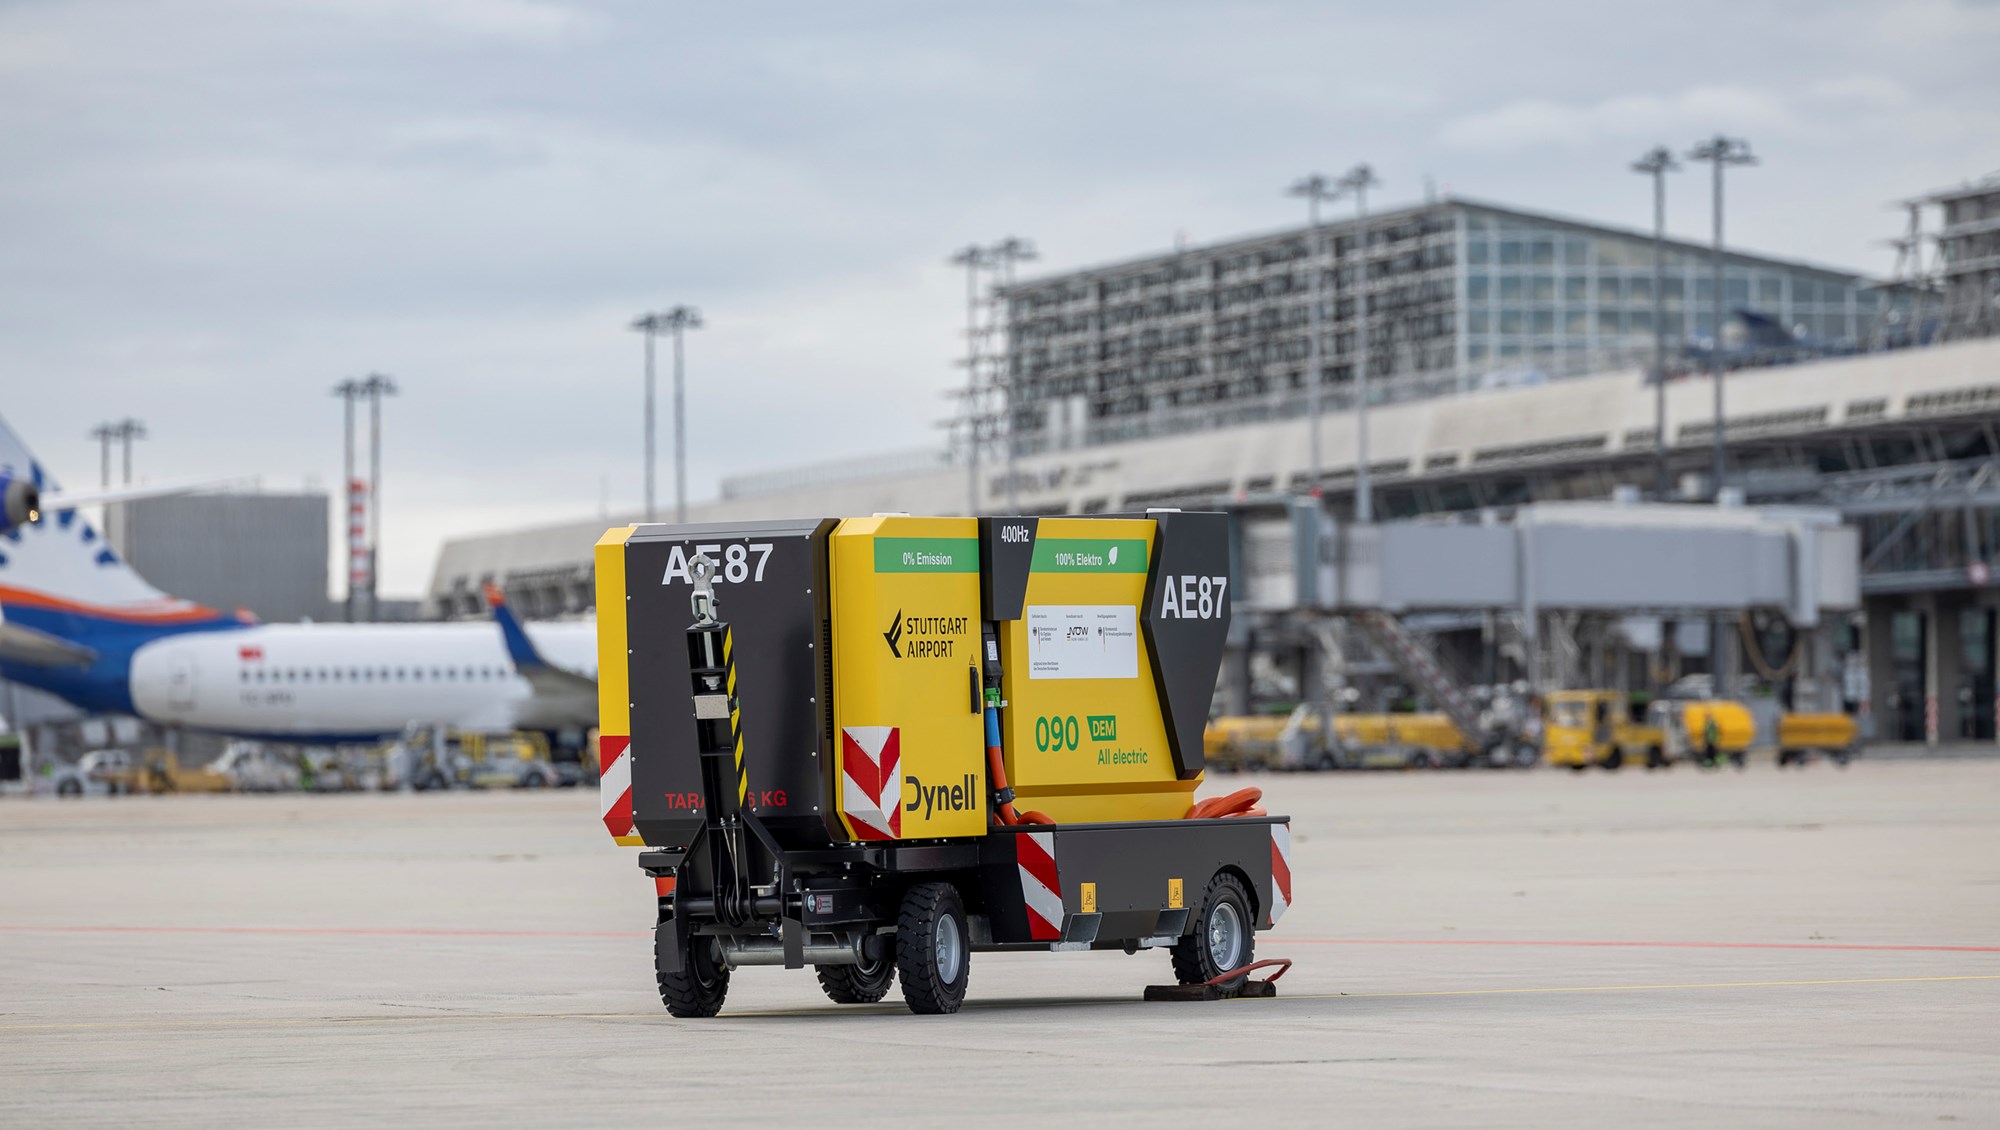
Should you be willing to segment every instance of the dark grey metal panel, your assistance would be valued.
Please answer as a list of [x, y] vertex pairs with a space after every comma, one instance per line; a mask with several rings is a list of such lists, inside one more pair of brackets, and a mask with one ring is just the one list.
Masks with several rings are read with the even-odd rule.
[[979, 519], [982, 617], [990, 621], [1010, 621], [1020, 619], [1027, 589], [1039, 519], [1034, 517], [989, 517]]
[[[827, 723], [825, 536], [834, 526], [833, 518], [783, 522], [640, 527], [626, 544], [633, 807], [637, 830], [650, 846], [687, 846], [705, 821], [686, 635], [693, 618], [687, 561], [703, 549], [726, 567], [716, 589], [719, 618], [731, 624], [749, 794], [747, 805], [787, 847], [826, 843], [833, 818], [827, 768], [839, 758]], [[727, 568], [737, 545], [745, 546], [743, 578], [732, 581]], [[771, 546], [765, 556], [752, 546]]]
[[[1146, 587], [1142, 626], [1177, 773], [1183, 779], [1193, 778], [1205, 767], [1203, 736], [1231, 620], [1228, 516], [1218, 512], [1158, 512], [1148, 515], [1157, 521], [1156, 546]], [[1203, 592], [1212, 593], [1212, 604], [1188, 606]]]

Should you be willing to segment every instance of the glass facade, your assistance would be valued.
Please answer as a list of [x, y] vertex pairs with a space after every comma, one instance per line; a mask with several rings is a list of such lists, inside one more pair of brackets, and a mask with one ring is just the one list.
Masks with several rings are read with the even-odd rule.
[[[1350, 407], [1358, 390], [1359, 348], [1365, 326], [1371, 401], [1385, 402], [1650, 366], [1657, 318], [1672, 369], [1697, 368], [1714, 342], [1712, 272], [1705, 248], [1669, 241], [1657, 296], [1648, 236], [1449, 199], [1370, 216], [1364, 244], [1352, 218], [1326, 224], [1317, 243], [1299, 229], [1023, 282], [1006, 297], [1006, 384], [1013, 395], [1005, 431], [1022, 451], [1117, 441], [1301, 414], [1309, 399], [1311, 296], [1317, 275], [1325, 321], [1319, 387], [1327, 409]], [[1857, 276], [1766, 258], [1734, 254], [1727, 260], [1722, 297], [1731, 313], [1723, 344], [1733, 366], [1865, 348], [1881, 333], [1877, 291]]]
[[[1476, 383], [1482, 376], [1564, 377], [1650, 364], [1655, 333], [1654, 250], [1651, 239], [1461, 204], [1464, 274], [1460, 362]], [[1741, 324], [1740, 310], [1767, 321], [1764, 332], [1782, 328], [1806, 348], [1855, 349], [1866, 343], [1877, 319], [1879, 293], [1856, 277], [1794, 264], [1733, 255], [1725, 258], [1724, 295], [1727, 321], [1740, 323], [1725, 332], [1725, 349], [1755, 350], [1754, 332]], [[1714, 339], [1712, 261], [1706, 252], [1672, 240], [1666, 245], [1658, 306], [1670, 360], [1709, 348]]]

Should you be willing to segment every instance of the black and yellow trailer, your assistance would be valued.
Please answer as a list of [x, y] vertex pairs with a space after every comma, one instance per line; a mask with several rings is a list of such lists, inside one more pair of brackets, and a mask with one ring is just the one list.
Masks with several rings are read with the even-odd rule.
[[735, 970], [747, 966], [813, 967], [827, 996], [846, 1004], [879, 1001], [897, 979], [912, 1011], [948, 1014], [962, 1004], [973, 952], [1166, 949], [1179, 983], [1239, 992], [1258, 931], [1274, 926], [1291, 901], [1289, 818], [1264, 814], [1251, 791], [1195, 804], [1203, 773], [1202, 733], [1231, 619], [1225, 516], [1162, 511], [1124, 518], [967, 518], [890, 517], [613, 528], [597, 545], [603, 819], [618, 842], [636, 847], [657, 894], [656, 977], [664, 1005], [677, 1017], [716, 1014]]

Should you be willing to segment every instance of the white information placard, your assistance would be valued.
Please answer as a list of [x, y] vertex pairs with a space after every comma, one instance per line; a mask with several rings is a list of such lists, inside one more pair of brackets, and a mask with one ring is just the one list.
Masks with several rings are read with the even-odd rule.
[[1029, 678], [1034, 679], [1134, 679], [1138, 673], [1139, 638], [1135, 605], [1030, 605], [1024, 610], [1028, 631]]

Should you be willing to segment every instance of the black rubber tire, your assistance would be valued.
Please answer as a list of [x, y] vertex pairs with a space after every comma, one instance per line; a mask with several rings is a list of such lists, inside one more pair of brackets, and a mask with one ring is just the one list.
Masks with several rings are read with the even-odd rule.
[[822, 965], [815, 968], [820, 985], [829, 999], [838, 1004], [871, 1004], [881, 1001], [893, 983], [896, 969], [893, 962], [885, 958], [863, 965]]
[[64, 778], [58, 785], [56, 789], [57, 796], [65, 798], [80, 798], [83, 794], [84, 790], [80, 782], [73, 778]]
[[[1177, 980], [1182, 984], [1202, 984], [1231, 970], [1219, 966], [1210, 943], [1210, 930], [1225, 906], [1233, 908], [1236, 928], [1240, 931], [1240, 949], [1231, 968], [1240, 968], [1254, 961], [1255, 923], [1251, 898], [1241, 881], [1233, 874], [1221, 871], [1212, 878], [1205, 889], [1193, 919], [1195, 931], [1180, 938], [1171, 949], [1171, 962]], [[1224, 995], [1233, 996], [1241, 991], [1247, 975], [1219, 985]]]
[[1600, 765], [1604, 770], [1616, 772], [1624, 766], [1624, 753], [1622, 748], [1614, 747], [1605, 755]]
[[1433, 767], [1433, 760], [1428, 751], [1418, 750], [1409, 755], [1406, 763], [1411, 769], [1426, 770]]
[[[912, 886], [903, 899], [896, 935], [896, 969], [906, 1003], [913, 1013], [924, 1015], [957, 1013], [965, 998], [969, 977], [969, 936], [960, 893], [948, 882], [931, 882]], [[957, 950], [955, 974], [940, 967], [940, 944], [947, 931], [955, 931]]]
[[1525, 742], [1515, 745], [1513, 756], [1514, 767], [1526, 769], [1535, 767], [1541, 760], [1541, 753], [1539, 749], [1531, 744]]
[[1668, 763], [1663, 751], [1658, 747], [1650, 747], [1647, 752], [1645, 765], [1648, 770], [1666, 768]]
[[672, 923], [662, 923], [655, 931], [656, 981], [662, 1001], [670, 1015], [679, 1018], [702, 1018], [715, 1016], [722, 1008], [729, 987], [730, 971], [718, 962], [713, 940], [703, 937], [690, 938], [688, 950], [682, 954], [681, 972], [666, 972], [660, 959], [662, 946], [674, 944]]

